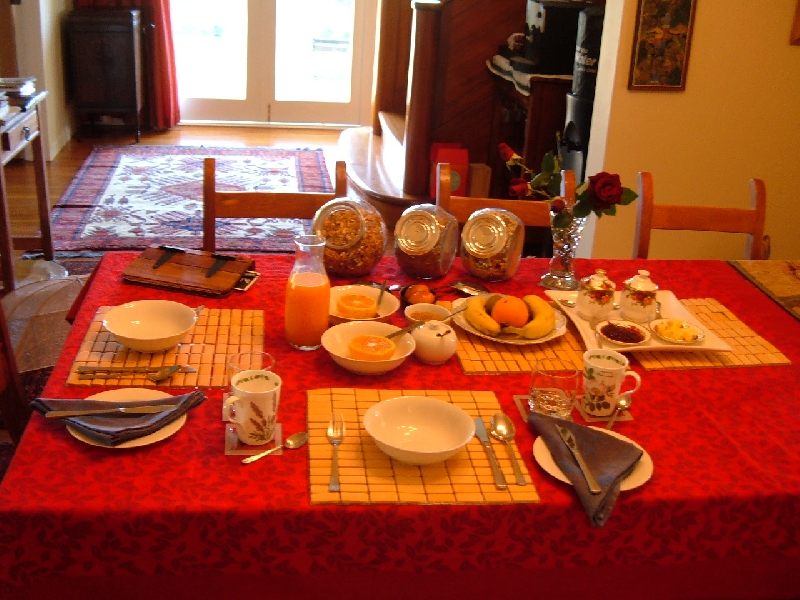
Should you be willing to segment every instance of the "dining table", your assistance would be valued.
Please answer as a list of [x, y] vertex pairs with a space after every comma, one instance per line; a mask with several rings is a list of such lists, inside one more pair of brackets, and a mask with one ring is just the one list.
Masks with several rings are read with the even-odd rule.
[[[310, 406], [316, 395], [374, 394], [376, 398], [419, 394], [490, 394], [516, 426], [515, 444], [531, 485], [518, 487], [508, 471], [509, 493], [463, 499], [428, 496], [371, 497], [359, 482], [342, 477], [341, 492], [331, 495], [314, 462], [331, 454], [325, 439], [244, 466], [241, 455], [226, 452], [221, 406], [228, 387], [217, 368], [225, 362], [226, 345], [216, 338], [207, 384], [182, 386], [169, 379], [155, 387], [174, 396], [201, 388], [207, 399], [189, 412], [182, 428], [152, 444], [114, 449], [84, 442], [57, 420], [33, 413], [0, 488], [0, 598], [291, 598], [687, 598], [764, 599], [800, 597], [800, 323], [724, 260], [577, 259], [574, 266], [579, 279], [601, 269], [618, 285], [645, 268], [654, 282], [684, 302], [712, 300], [723, 306], [762, 348], [743, 348], [744, 356], [769, 355], [767, 359], [648, 366], [633, 352], [626, 354], [642, 382], [626, 419], [617, 419], [613, 430], [641, 446], [652, 460], [652, 472], [642, 485], [622, 491], [605, 525], [593, 525], [571, 485], [545, 471], [533, 454], [537, 433], [524, 419], [531, 369], [494, 360], [495, 367], [475, 369], [463, 354], [440, 365], [424, 364], [413, 355], [391, 372], [374, 375], [355, 374], [336, 364], [326, 350], [295, 351], [284, 338], [284, 298], [295, 257], [287, 254], [252, 255], [260, 278], [247, 290], [213, 298], [124, 281], [122, 273], [138, 252], [106, 252], [74, 314], [74, 324], [42, 395], [47, 398], [83, 398], [113, 388], [99, 380], [77, 385], [73, 377], [76, 360], [102, 309], [141, 299], [167, 299], [211, 311], [233, 309], [256, 311], [260, 348], [274, 356], [282, 384], [278, 418], [284, 435], [313, 428]], [[548, 297], [538, 283], [548, 269], [548, 259], [524, 258], [511, 279], [481, 282], [494, 293]], [[475, 280], [458, 258], [444, 278], [426, 281], [444, 301], [462, 298], [450, 283]], [[393, 256], [384, 256], [366, 278], [401, 285], [421, 282], [405, 275]], [[359, 460], [344, 440], [339, 460]], [[580, 358], [585, 342], [577, 333], [571, 355]], [[345, 285], [362, 278], [331, 277], [331, 285]], [[390, 318], [393, 325], [405, 325], [402, 309]], [[492, 442], [498, 457], [507, 451], [500, 442]], [[479, 472], [491, 490], [490, 470]], [[573, 420], [587, 423], [577, 409]]]

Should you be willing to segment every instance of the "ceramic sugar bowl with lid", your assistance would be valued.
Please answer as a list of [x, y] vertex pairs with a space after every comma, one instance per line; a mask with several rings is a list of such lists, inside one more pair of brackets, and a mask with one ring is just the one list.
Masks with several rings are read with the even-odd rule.
[[421, 361], [427, 364], [436, 365], [442, 364], [455, 354], [458, 344], [456, 335], [452, 327], [440, 321], [431, 320], [414, 329], [410, 332], [416, 343], [414, 354]]
[[577, 299], [577, 306], [579, 314], [587, 320], [604, 320], [613, 309], [616, 284], [607, 277], [605, 270], [597, 269], [595, 273], [581, 279], [580, 288]]
[[645, 322], [653, 320], [656, 316], [656, 294], [658, 287], [650, 278], [650, 273], [646, 270], [639, 270], [638, 274], [625, 281], [620, 304], [623, 318], [638, 322]]

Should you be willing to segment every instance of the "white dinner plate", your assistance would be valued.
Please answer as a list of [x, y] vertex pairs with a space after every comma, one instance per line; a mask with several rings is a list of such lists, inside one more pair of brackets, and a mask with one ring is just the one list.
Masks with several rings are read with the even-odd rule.
[[[555, 329], [549, 334], [540, 338], [534, 339], [527, 339], [512, 335], [505, 337], [495, 337], [481, 332], [474, 328], [466, 319], [463, 312], [453, 315], [452, 320], [460, 327], [466, 331], [483, 338], [497, 342], [513, 345], [526, 345], [543, 343], [564, 335], [567, 331], [565, 315], [558, 309], [554, 308], [556, 323]], [[470, 299], [462, 298], [453, 301], [453, 312], [463, 307], [465, 303]]]
[[[178, 418], [153, 433], [124, 442], [116, 446], [107, 446], [99, 443], [73, 428], [68, 424], [67, 429], [75, 438], [88, 444], [108, 448], [132, 448], [151, 444], [166, 439], [181, 429], [186, 421], [187, 416], [185, 413]], [[146, 388], [122, 388], [101, 392], [87, 397], [87, 399], [102, 401], [122, 401], [159, 399], [173, 397], [169, 394], [158, 390]]]
[[[681, 319], [696, 326], [705, 333], [705, 339], [691, 344], [681, 343], [672, 343], [653, 334], [646, 343], [629, 346], [614, 345], [613, 349], [619, 352], [668, 351], [693, 352], [714, 351], [731, 352], [732, 348], [723, 340], [712, 331], [704, 326], [681, 302], [671, 291], [661, 290], [656, 292], [656, 300], [661, 303], [661, 317]], [[588, 320], [581, 317], [576, 307], [567, 307], [560, 303], [561, 308], [573, 322], [581, 336], [587, 350], [593, 350], [598, 348], [598, 342]], [[577, 292], [548, 290], [544, 292], [551, 298], [557, 301], [566, 300], [577, 301]], [[619, 308], [615, 308], [606, 318], [610, 320], [623, 319]], [[615, 303], [619, 306], [620, 292], [615, 292]]]
[[[630, 474], [620, 482], [620, 490], [625, 491], [639, 487], [651, 478], [654, 468], [652, 458], [640, 445], [625, 436], [614, 431], [592, 427], [599, 431], [630, 443], [643, 450], [642, 456]], [[536, 461], [548, 474], [563, 482], [572, 484], [554, 460], [543, 438], [539, 436], [535, 441], [533, 447], [533, 454]]]

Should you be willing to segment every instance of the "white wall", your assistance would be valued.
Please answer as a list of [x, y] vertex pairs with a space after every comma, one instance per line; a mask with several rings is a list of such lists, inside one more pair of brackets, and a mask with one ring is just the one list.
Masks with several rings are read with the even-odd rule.
[[[788, 43], [797, 0], [696, 0], [696, 10], [685, 92], [634, 92], [626, 89], [638, 0], [608, 0], [587, 169], [589, 174], [603, 170], [620, 173], [624, 184], [635, 189], [637, 172], [645, 169], [653, 173], [656, 202], [667, 204], [694, 204], [749, 207], [748, 178], [757, 177], [765, 180], [768, 203], [766, 229], [772, 240], [772, 258], [800, 258], [800, 237], [796, 230], [797, 177], [800, 171], [800, 47]], [[651, 247], [652, 258], [743, 258], [744, 235], [654, 232]], [[623, 259], [632, 256], [636, 205], [622, 208], [616, 217], [603, 217], [582, 243], [580, 254]]]

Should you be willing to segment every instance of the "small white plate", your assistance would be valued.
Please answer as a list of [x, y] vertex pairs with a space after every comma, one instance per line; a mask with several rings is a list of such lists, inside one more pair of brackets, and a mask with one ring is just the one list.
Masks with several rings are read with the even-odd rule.
[[[67, 430], [77, 439], [91, 445], [107, 448], [120, 449], [137, 447], [151, 444], [166, 439], [181, 429], [186, 421], [187, 415], [183, 413], [180, 417], [151, 434], [130, 440], [116, 446], [107, 446], [99, 443], [68, 425]], [[102, 401], [118, 401], [145, 400], [171, 398], [170, 394], [157, 390], [146, 388], [121, 388], [102, 392], [87, 397], [87, 399]]]
[[[651, 339], [650, 332], [644, 327], [631, 321], [611, 319], [598, 323], [596, 330], [603, 340], [611, 344], [628, 347], [645, 344]], [[615, 325], [619, 327], [631, 329], [639, 333], [643, 338], [637, 342], [627, 342], [619, 341], [605, 334], [603, 328], [610, 324]]]
[[[629, 475], [621, 481], [620, 490], [625, 491], [639, 487], [648, 481], [652, 476], [654, 469], [652, 458], [640, 445], [625, 436], [614, 431], [592, 427], [599, 431], [630, 443], [643, 450], [643, 455]], [[536, 461], [548, 474], [563, 482], [572, 484], [554, 460], [543, 438], [539, 436], [535, 441], [533, 447], [533, 454]]]
[[[466, 319], [463, 312], [453, 315], [452, 320], [460, 327], [466, 331], [473, 334], [486, 339], [501, 343], [513, 345], [526, 345], [543, 343], [564, 335], [567, 331], [565, 315], [558, 309], [554, 308], [556, 320], [555, 329], [547, 335], [536, 339], [527, 339], [514, 335], [503, 337], [494, 337], [481, 332], [474, 328]], [[453, 301], [453, 312], [455, 312], [465, 304], [470, 299], [466, 298], [463, 298]]]
[[701, 343], [705, 336], [704, 331], [699, 327], [692, 323], [683, 321], [683, 326], [691, 331], [695, 334], [696, 338], [688, 341], [674, 339], [663, 335], [657, 330], [657, 326], [663, 323], [666, 323], [674, 319], [658, 319], [650, 322], [650, 328], [657, 337], [666, 343], [686, 345]]

